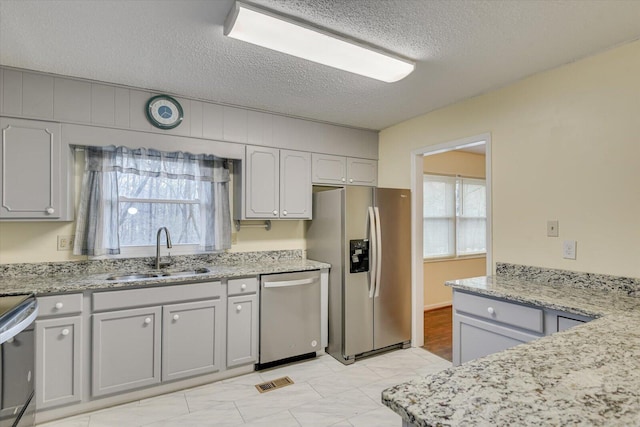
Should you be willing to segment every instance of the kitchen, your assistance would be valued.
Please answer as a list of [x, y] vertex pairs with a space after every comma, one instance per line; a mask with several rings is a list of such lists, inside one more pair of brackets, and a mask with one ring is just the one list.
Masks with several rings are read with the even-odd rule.
[[[491, 131], [492, 153], [493, 214], [492, 253], [494, 261], [628, 277], [639, 277], [637, 242], [640, 236], [635, 221], [640, 208], [632, 184], [639, 181], [636, 161], [638, 157], [638, 49], [637, 34], [632, 33], [616, 41], [604, 42], [590, 52], [576, 50], [573, 56], [547, 68], [559, 67], [489, 92], [507, 82], [472, 93], [486, 93], [427, 113], [408, 116], [382, 127], [375, 156], [378, 162], [378, 186], [411, 188], [411, 152], [423, 147]], [[1, 222], [0, 259], [1, 264], [66, 261], [73, 259], [69, 251], [56, 251], [57, 236], [74, 235], [74, 223], [17, 223]], [[241, 227], [233, 252], [306, 249], [304, 221], [272, 221], [272, 231]], [[6, 33], [9, 23], [2, 18], [2, 39], [25, 51], [20, 56], [2, 45], [2, 64], [23, 69], [47, 70], [44, 66], [29, 62], [45, 56], [45, 52], [27, 54], [34, 46], [14, 39], [27, 36], [13, 26], [14, 36]], [[567, 239], [578, 240], [577, 260], [562, 259], [561, 242]], [[559, 219], [561, 240], [546, 237], [545, 228], [548, 219]], [[168, 85], [124, 83], [134, 87], [153, 88], [180, 95], [187, 95]], [[615, 26], [624, 27], [623, 22], [637, 21], [637, 8], [614, 18]], [[598, 29], [604, 33], [613, 29], [598, 21]], [[378, 126], [363, 122], [356, 127], [371, 129]], [[8, 3], [2, 2], [2, 16], [7, 17]], [[97, 79], [112, 83], [119, 79], [103, 77]], [[339, 118], [328, 118], [322, 121], [340, 123]], [[535, 52], [528, 50], [523, 58], [534, 57]], [[345, 153], [345, 157], [366, 157]], [[51, 42], [59, 32], [52, 31]], [[55, 74], [74, 74], [51, 70]], [[253, 106], [249, 103], [235, 102], [239, 105]], [[609, 6], [603, 6], [603, 17]], [[60, 40], [61, 45], [71, 40]], [[477, 72], [483, 71], [478, 63]]]

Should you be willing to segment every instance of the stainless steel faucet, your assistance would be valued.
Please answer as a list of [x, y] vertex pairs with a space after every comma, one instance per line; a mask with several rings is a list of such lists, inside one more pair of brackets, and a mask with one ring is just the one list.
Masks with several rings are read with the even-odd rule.
[[155, 267], [156, 269], [160, 269], [160, 239], [162, 231], [164, 230], [166, 235], [166, 243], [167, 249], [173, 248], [172, 247], [171, 239], [170, 237], [170, 233], [167, 227], [162, 227], [158, 229], [157, 233], [156, 256]]

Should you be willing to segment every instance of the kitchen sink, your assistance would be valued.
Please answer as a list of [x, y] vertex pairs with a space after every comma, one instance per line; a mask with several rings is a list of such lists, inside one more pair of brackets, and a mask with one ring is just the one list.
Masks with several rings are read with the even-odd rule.
[[159, 275], [162, 277], [186, 276], [194, 275], [205, 274], [210, 272], [210, 269], [206, 268], [200, 268], [196, 269], [188, 270], [169, 272], [164, 272]]
[[186, 270], [178, 271], [158, 272], [125, 274], [119, 275], [114, 275], [107, 277], [107, 280], [116, 281], [123, 281], [156, 278], [182, 277], [187, 276], [192, 276], [209, 273], [211, 270], [207, 268], [199, 268], [195, 269]]
[[115, 280], [120, 281], [133, 280], [149, 278], [153, 278], [160, 277], [160, 274], [154, 273], [138, 273], [134, 274], [115, 275], [107, 277], [107, 280]]

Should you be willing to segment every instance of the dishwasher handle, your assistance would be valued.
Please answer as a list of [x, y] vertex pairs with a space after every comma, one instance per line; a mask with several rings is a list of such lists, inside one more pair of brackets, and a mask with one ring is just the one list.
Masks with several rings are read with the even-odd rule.
[[264, 288], [288, 287], [292, 286], [307, 285], [312, 284], [317, 278], [307, 278], [305, 279], [290, 280], [282, 281], [278, 281], [264, 282]]
[[38, 315], [38, 305], [35, 298], [30, 298], [22, 303], [12, 312], [2, 319], [0, 323], [0, 344], [4, 343], [11, 339], [31, 325]]

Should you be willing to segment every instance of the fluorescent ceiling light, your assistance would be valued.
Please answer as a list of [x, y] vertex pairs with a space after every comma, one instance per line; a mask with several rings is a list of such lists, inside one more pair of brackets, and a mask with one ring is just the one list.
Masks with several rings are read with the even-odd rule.
[[230, 37], [315, 62], [386, 82], [393, 82], [403, 79], [415, 69], [414, 63], [371, 48], [301, 23], [297, 23], [263, 10], [242, 3], [236, 2], [225, 23], [224, 34]]

